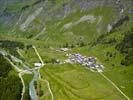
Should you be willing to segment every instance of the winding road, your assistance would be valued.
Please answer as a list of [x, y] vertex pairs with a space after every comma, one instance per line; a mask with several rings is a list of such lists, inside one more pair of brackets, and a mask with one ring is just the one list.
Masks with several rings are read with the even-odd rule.
[[[51, 95], [51, 100], [53, 100], [54, 97], [49, 83], [46, 79], [44, 80], [42, 79], [40, 73], [39, 72], [40, 66], [38, 69], [39, 77], [39, 79], [46, 82], [48, 86], [48, 89]], [[35, 51], [35, 52], [39, 59], [42, 64], [43, 67], [44, 65], [44, 63], [38, 51], [34, 45], [33, 48]]]
[[22, 76], [23, 74], [23, 72], [20, 72], [19, 75], [19, 77], [21, 80], [23, 87], [21, 95], [21, 100], [23, 100], [23, 98], [25, 91], [25, 84]]
[[25, 70], [19, 69], [15, 64], [14, 65], [12, 61], [10, 61], [10, 58], [9, 60], [6, 56], [5, 59], [7, 59], [11, 65], [15, 68], [18, 73], [18, 75], [21, 80], [23, 87], [21, 95], [21, 100], [23, 100], [23, 98], [25, 91], [25, 85], [22, 75], [25, 74], [32, 74], [32, 72]]
[[42, 81], [46, 82], [48, 87], [48, 89], [51, 95], [51, 100], [54, 100], [54, 97], [50, 86], [49, 81], [45, 79], [45, 80], [42, 79], [40, 73], [39, 74], [39, 79]]
[[[32, 72], [33, 70], [34, 76], [34, 77], [32, 81], [31, 80], [30, 85], [29, 92], [32, 100], [38, 100], [38, 98], [36, 94], [36, 91], [34, 85], [34, 80], [35, 82], [38, 78], [43, 81], [47, 83], [48, 89], [51, 96], [51, 100], [54, 100], [54, 96], [53, 94], [48, 80], [44, 79], [44, 80], [42, 79], [40, 73], [39, 74], [39, 69], [44, 66], [44, 63], [40, 55], [39, 54], [39, 53], [35, 46], [33, 46], [33, 48], [41, 63], [41, 66], [37, 68], [37, 72], [36, 69], [36, 67], [33, 68], [35, 69], [31, 70], [25, 69], [27, 70], [21, 69], [14, 64], [14, 63], [18, 63], [18, 62], [22, 64], [24, 66], [22, 67], [27, 66], [22, 62], [23, 61], [19, 59], [10, 54], [8, 54], [8, 53], [4, 51], [0, 51], [0, 52], [3, 56], [14, 68], [18, 73], [18, 75], [21, 80], [23, 87], [21, 95], [21, 100], [23, 100], [23, 98], [25, 91], [25, 85], [22, 75], [25, 74], [32, 74]], [[101, 72], [98, 73], [111, 84], [114, 86], [112, 87], [114, 87], [128, 100], [132, 100], [123, 92], [122, 91], [119, 87], [106, 76]], [[10, 59], [6, 56], [10, 56], [11, 57]]]

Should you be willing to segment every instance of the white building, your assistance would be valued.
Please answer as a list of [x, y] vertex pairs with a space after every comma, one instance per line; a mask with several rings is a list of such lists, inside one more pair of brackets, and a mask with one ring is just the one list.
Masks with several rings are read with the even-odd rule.
[[44, 65], [40, 63], [39, 63], [34, 63], [35, 68], [36, 67], [40, 67]]

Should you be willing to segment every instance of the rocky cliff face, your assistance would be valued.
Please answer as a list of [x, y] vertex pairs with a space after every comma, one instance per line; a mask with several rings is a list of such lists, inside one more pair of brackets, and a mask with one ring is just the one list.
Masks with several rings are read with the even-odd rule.
[[[43, 7], [41, 14], [43, 17], [56, 18], [62, 18], [68, 14], [72, 12], [78, 11], [81, 10], [85, 10], [92, 9], [98, 6], [111, 6], [115, 8], [117, 8], [117, 10], [124, 8], [125, 9], [129, 8], [133, 3], [131, 1], [133, 0], [126, 0], [128, 1], [122, 0], [119, 2], [120, 0], [87, 0], [61, 0], [59, 1], [61, 2], [54, 2], [59, 0], [28, 0], [29, 1], [23, 0], [1, 0], [0, 3], [0, 21], [3, 25], [3, 23], [7, 25], [7, 24], [10, 25], [11, 23], [15, 23], [18, 20], [22, 13], [24, 13], [28, 12], [28, 14], [29, 14], [35, 11], [37, 8], [42, 7]], [[23, 15], [26, 16], [27, 14]], [[117, 5], [120, 4], [119, 6]], [[132, 3], [129, 3], [130, 2]]]
[[[86, 36], [82, 36], [81, 34], [77, 34], [78, 32], [74, 30], [80, 26], [82, 31], [86, 31], [86, 33], [82, 32], [84, 34], [89, 33], [104, 33], [107, 28], [106, 28], [109, 23], [112, 23], [112, 21], [123, 13], [128, 12], [129, 9], [131, 9], [133, 3], [132, 0], [81, 0], [27, 0], [1, 0], [0, 3], [0, 28], [4, 30], [0, 33], [8, 33], [12, 34], [15, 33], [28, 38], [42, 39], [46, 39], [45, 38], [41, 38], [47, 36], [41, 35], [45, 33], [50, 34], [54, 34], [57, 38], [59, 34], [60, 35], [65, 34], [70, 35], [69, 33], [75, 34], [80, 37], [86, 38]], [[95, 22], [88, 25], [88, 28], [91, 28], [91, 32], [88, 31], [87, 28], [83, 29], [81, 28], [87, 25], [85, 22], [88, 22], [92, 19], [86, 19], [88, 20], [76, 24], [74, 24], [80, 20], [81, 19], [86, 17], [84, 16], [92, 16], [95, 18]], [[71, 22], [71, 24], [68, 30], [62, 28], [66, 25], [69, 25]], [[8, 31], [5, 29], [8, 28]], [[110, 18], [110, 20], [107, 19]], [[105, 17], [103, 16], [106, 15]]]

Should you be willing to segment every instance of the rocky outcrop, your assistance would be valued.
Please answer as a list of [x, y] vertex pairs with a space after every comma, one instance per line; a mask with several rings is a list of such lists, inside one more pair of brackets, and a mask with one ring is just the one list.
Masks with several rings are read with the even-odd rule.
[[117, 20], [111, 25], [109, 24], [107, 27], [107, 32], [111, 32], [126, 22], [129, 21], [129, 16], [123, 16], [121, 17]]

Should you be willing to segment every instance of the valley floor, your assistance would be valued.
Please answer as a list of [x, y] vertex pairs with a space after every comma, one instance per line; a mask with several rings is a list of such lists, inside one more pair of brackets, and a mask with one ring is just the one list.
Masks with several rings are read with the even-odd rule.
[[[26, 62], [30, 63], [32, 67], [35, 62], [43, 62], [45, 63], [44, 67], [39, 69], [40, 75], [35, 87], [36, 87], [36, 89], [39, 100], [91, 100], [98, 100], [96, 99], [105, 100], [131, 100], [127, 97], [133, 98], [132, 92], [133, 88], [132, 81], [132, 77], [129, 75], [133, 74], [130, 70], [132, 70], [132, 67], [130, 66], [126, 68], [121, 66], [119, 66], [119, 62], [115, 63], [115, 60], [119, 58], [112, 58], [110, 62], [105, 61], [106, 57], [104, 55], [105, 50], [111, 50], [111, 48], [107, 48], [100, 46], [95, 47], [89, 50], [88, 51], [88, 47], [76, 48], [71, 49], [68, 53], [80, 53], [87, 56], [92, 56], [97, 57], [98, 63], [99, 63], [103, 64], [105, 68], [103, 73], [101, 76], [101, 74], [97, 72], [93, 72], [89, 69], [86, 68], [86, 67], [79, 64], [68, 64], [70, 63], [60, 64], [56, 60], [63, 61], [68, 58], [65, 55], [67, 54], [63, 52], [57, 52], [57, 48], [44, 48], [43, 46], [43, 42], [40, 41], [36, 42], [34, 40], [18, 39], [9, 37], [5, 37], [4, 39], [8, 39], [16, 41], [20, 41], [29, 44], [35, 45], [36, 49], [37, 50], [32, 49], [34, 48], [27, 49], [23, 49], [19, 51], [24, 58]], [[40, 57], [42, 60], [40, 61], [36, 54], [36, 50], [38, 51]], [[112, 81], [110, 82], [103, 76], [103, 74], [108, 78]], [[116, 86], [116, 87], [110, 83], [113, 82]], [[112, 64], [116, 64], [113, 67]], [[118, 57], [121, 58], [120, 54]], [[119, 92], [117, 88], [121, 89], [119, 90]], [[129, 73], [126, 72], [129, 71]]]

